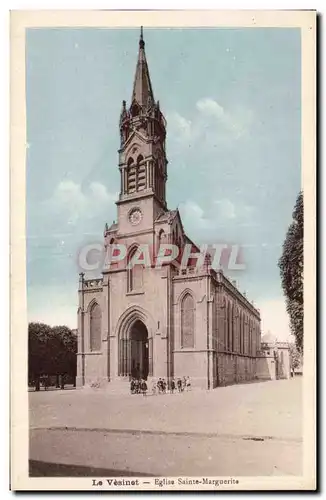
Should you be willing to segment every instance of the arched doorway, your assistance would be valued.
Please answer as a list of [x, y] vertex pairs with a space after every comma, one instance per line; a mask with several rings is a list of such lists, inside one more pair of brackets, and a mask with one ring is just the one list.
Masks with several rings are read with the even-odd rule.
[[120, 335], [119, 348], [119, 377], [125, 377], [146, 378], [153, 375], [153, 339], [149, 335], [146, 325], [141, 319], [138, 318], [129, 323], [121, 325], [122, 330]]
[[149, 344], [148, 333], [147, 329], [145, 325], [141, 320], [137, 320], [131, 327], [130, 332], [130, 358], [131, 376], [138, 378], [143, 378], [147, 379], [149, 372]]

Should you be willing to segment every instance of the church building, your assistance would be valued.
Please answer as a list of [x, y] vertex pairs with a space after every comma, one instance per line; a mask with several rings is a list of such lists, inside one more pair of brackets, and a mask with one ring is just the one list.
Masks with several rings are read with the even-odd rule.
[[[104, 249], [112, 257], [111, 265], [104, 266], [99, 279], [85, 279], [81, 272], [79, 284], [77, 379], [77, 386], [90, 386], [127, 387], [131, 377], [142, 377], [150, 382], [163, 376], [167, 381], [189, 375], [193, 387], [208, 389], [256, 378], [258, 354], [260, 350], [261, 334], [259, 311], [220, 270], [212, 268], [209, 255], [199, 267], [193, 254], [201, 250], [187, 236], [178, 210], [169, 210], [166, 201], [168, 162], [166, 155], [166, 123], [158, 101], [155, 100], [145, 53], [145, 44], [141, 30], [138, 57], [130, 105], [123, 101], [120, 119], [120, 144], [119, 155], [120, 193], [117, 202], [117, 222], [104, 229]], [[179, 255], [159, 266], [155, 265], [162, 244], [172, 244], [180, 250]], [[190, 246], [192, 251], [186, 266], [181, 265], [183, 249]], [[145, 265], [141, 255], [145, 248], [149, 249], [151, 264]], [[115, 258], [122, 248], [127, 249], [122, 259]], [[136, 258], [137, 265], [130, 265]]]

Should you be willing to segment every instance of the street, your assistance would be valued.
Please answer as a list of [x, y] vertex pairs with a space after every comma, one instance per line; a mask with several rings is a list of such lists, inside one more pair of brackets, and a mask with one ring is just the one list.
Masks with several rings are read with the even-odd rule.
[[210, 391], [195, 391], [181, 394], [153, 396], [111, 394], [104, 390], [76, 390], [29, 393], [30, 407], [30, 474], [37, 476], [123, 476], [134, 475], [175, 476], [202, 476], [297, 475], [302, 474], [301, 390], [302, 378], [286, 380], [263, 382], [225, 387]]

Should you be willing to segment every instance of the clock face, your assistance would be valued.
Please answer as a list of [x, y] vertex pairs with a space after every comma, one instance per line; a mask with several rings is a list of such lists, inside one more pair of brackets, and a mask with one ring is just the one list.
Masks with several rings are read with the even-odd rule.
[[129, 220], [132, 225], [136, 225], [140, 223], [142, 219], [142, 213], [140, 209], [136, 208], [129, 213]]

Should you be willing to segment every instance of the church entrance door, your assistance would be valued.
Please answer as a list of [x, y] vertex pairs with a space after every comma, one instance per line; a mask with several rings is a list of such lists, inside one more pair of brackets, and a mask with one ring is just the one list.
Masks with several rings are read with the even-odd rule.
[[149, 372], [149, 344], [148, 333], [147, 329], [145, 325], [142, 321], [138, 320], [132, 325], [130, 332], [130, 346], [131, 376], [138, 378], [142, 378], [147, 379]]

